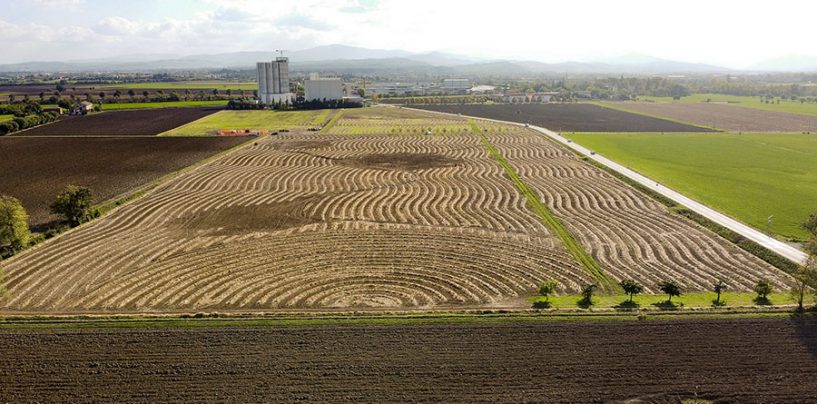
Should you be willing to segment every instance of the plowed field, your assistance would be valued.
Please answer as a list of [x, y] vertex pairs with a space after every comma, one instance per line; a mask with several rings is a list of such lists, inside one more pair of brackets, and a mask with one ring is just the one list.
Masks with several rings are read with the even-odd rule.
[[151, 109], [101, 112], [83, 116], [67, 116], [51, 124], [20, 132], [13, 136], [153, 136], [217, 112], [220, 108], [159, 108]]
[[[495, 159], [489, 155], [479, 135], [468, 133], [436, 135], [363, 135], [337, 134], [290, 134], [267, 138], [166, 183], [148, 196], [78, 230], [3, 263], [11, 298], [2, 303], [9, 312], [147, 312], [162, 311], [387, 308], [530, 307], [526, 299], [544, 279], [555, 278], [562, 284], [561, 292], [574, 292], [592, 279], [554, 236]], [[672, 215], [661, 206], [531, 131], [493, 126], [484, 133], [599, 263], [611, 279], [636, 278], [652, 292], [656, 281], [672, 277], [689, 289], [708, 289], [713, 280], [723, 278], [734, 291], [747, 291], [759, 277], [769, 277], [778, 288], [785, 287], [787, 276], [713, 235]], [[401, 126], [401, 117], [386, 117], [375, 124]]]
[[619, 111], [590, 104], [524, 104], [520, 105], [506, 104], [496, 105], [421, 105], [412, 107], [428, 110], [453, 113], [514, 122], [527, 123], [557, 131], [574, 132], [707, 132], [712, 130], [699, 127], [646, 116]]
[[263, 327], [156, 329], [0, 330], [0, 400], [12, 402], [26, 401], [139, 402], [171, 401], [186, 402], [225, 401], [234, 402], [589, 402], [636, 400], [631, 402], [675, 403], [694, 398], [730, 403], [758, 402], [799, 403], [813, 402], [817, 384], [817, 321], [773, 318], [769, 319], [669, 320], [441, 325]]
[[817, 116], [811, 116], [784, 112], [768, 111], [716, 103], [670, 103], [648, 102], [628, 102], [611, 104], [615, 106], [639, 112], [698, 124], [738, 132], [812, 132], [817, 133]]

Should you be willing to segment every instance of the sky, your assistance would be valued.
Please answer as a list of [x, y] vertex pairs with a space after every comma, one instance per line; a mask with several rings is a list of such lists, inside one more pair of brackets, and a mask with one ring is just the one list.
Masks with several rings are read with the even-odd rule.
[[535, 60], [549, 62], [604, 60], [634, 53], [674, 60], [743, 68], [765, 60], [790, 55], [817, 56], [817, 44], [814, 40], [814, 17], [817, 13], [817, 2], [800, 0], [680, 0], [505, 0], [501, 1], [427, 0], [0, 0], [0, 36], [3, 40], [0, 64], [34, 61], [62, 61], [115, 58], [132, 55], [177, 56], [245, 51], [295, 50], [332, 44], [423, 52], [439, 51], [488, 59]]

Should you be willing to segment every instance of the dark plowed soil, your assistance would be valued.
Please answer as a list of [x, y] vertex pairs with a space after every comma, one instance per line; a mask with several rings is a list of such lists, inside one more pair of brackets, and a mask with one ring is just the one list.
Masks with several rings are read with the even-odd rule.
[[621, 322], [566, 322], [490, 325], [339, 326], [231, 328], [206, 329], [0, 330], [0, 401], [73, 401], [290, 402], [295, 401], [346, 402], [589, 402], [636, 400], [631, 402], [678, 402], [695, 397], [722, 402], [813, 402], [817, 392], [817, 320], [768, 319], [656, 320]]
[[521, 123], [527, 123], [557, 131], [576, 132], [708, 132], [712, 130], [636, 114], [629, 113], [602, 107], [591, 104], [524, 104], [520, 105], [503, 104], [501, 105], [425, 105], [411, 107], [435, 111], [453, 113]]
[[210, 234], [228, 235], [243, 234], [261, 231], [272, 231], [301, 226], [322, 221], [319, 217], [313, 217], [305, 210], [310, 204], [320, 202], [320, 198], [312, 197], [303, 197], [291, 201], [278, 203], [249, 206], [232, 206], [219, 209], [213, 209], [202, 211], [186, 217], [181, 218], [168, 225], [174, 229], [180, 231], [180, 236], [185, 236], [185, 232], [193, 232], [191, 235]]
[[13, 136], [126, 136], [130, 135], [145, 136], [152, 136], [191, 122], [216, 112], [219, 108], [186, 108], [166, 108], [135, 110], [102, 112], [83, 116], [67, 116], [54, 123], [21, 132]]
[[31, 216], [30, 223], [35, 226], [44, 224], [57, 218], [49, 213], [49, 206], [54, 200], [57, 194], [70, 184], [90, 187], [99, 201], [104, 200], [125, 192], [132, 188], [146, 183], [246, 141], [244, 137], [214, 138], [145, 138], [49, 138], [7, 136], [0, 139], [0, 194], [10, 195], [21, 200]]

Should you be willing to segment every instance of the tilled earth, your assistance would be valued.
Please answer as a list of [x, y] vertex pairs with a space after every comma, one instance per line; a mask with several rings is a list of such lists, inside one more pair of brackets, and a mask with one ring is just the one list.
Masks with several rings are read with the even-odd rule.
[[817, 395], [817, 319], [754, 318], [627, 321], [584, 321], [499, 324], [263, 327], [31, 330], [0, 329], [0, 401], [222, 401], [425, 402], [593, 402], [638, 399], [631, 402], [675, 402], [696, 397], [722, 402], [812, 402]]
[[56, 122], [20, 132], [13, 136], [153, 136], [217, 112], [220, 108], [211, 107], [197, 108], [181, 107], [179, 108], [167, 108], [111, 111], [83, 116], [65, 116]]

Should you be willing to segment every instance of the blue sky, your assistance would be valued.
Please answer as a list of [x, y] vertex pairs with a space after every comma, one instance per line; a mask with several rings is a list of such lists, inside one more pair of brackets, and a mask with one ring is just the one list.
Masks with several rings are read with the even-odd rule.
[[817, 3], [801, 0], [754, 1], [720, 0], [651, 1], [647, 0], [567, 0], [563, 1], [507, 0], [499, 2], [452, 0], [221, 0], [1, 0], [0, 34], [4, 41], [0, 64], [37, 60], [55, 61], [118, 57], [137, 54], [181, 55], [280, 49], [301, 49], [334, 43], [382, 49], [399, 49], [417, 52], [442, 51], [486, 58], [528, 59], [555, 62], [571, 60], [595, 60], [635, 53], [678, 60], [744, 67], [766, 59], [792, 54], [817, 55], [817, 45], [813, 44], [813, 16], [817, 14]]

